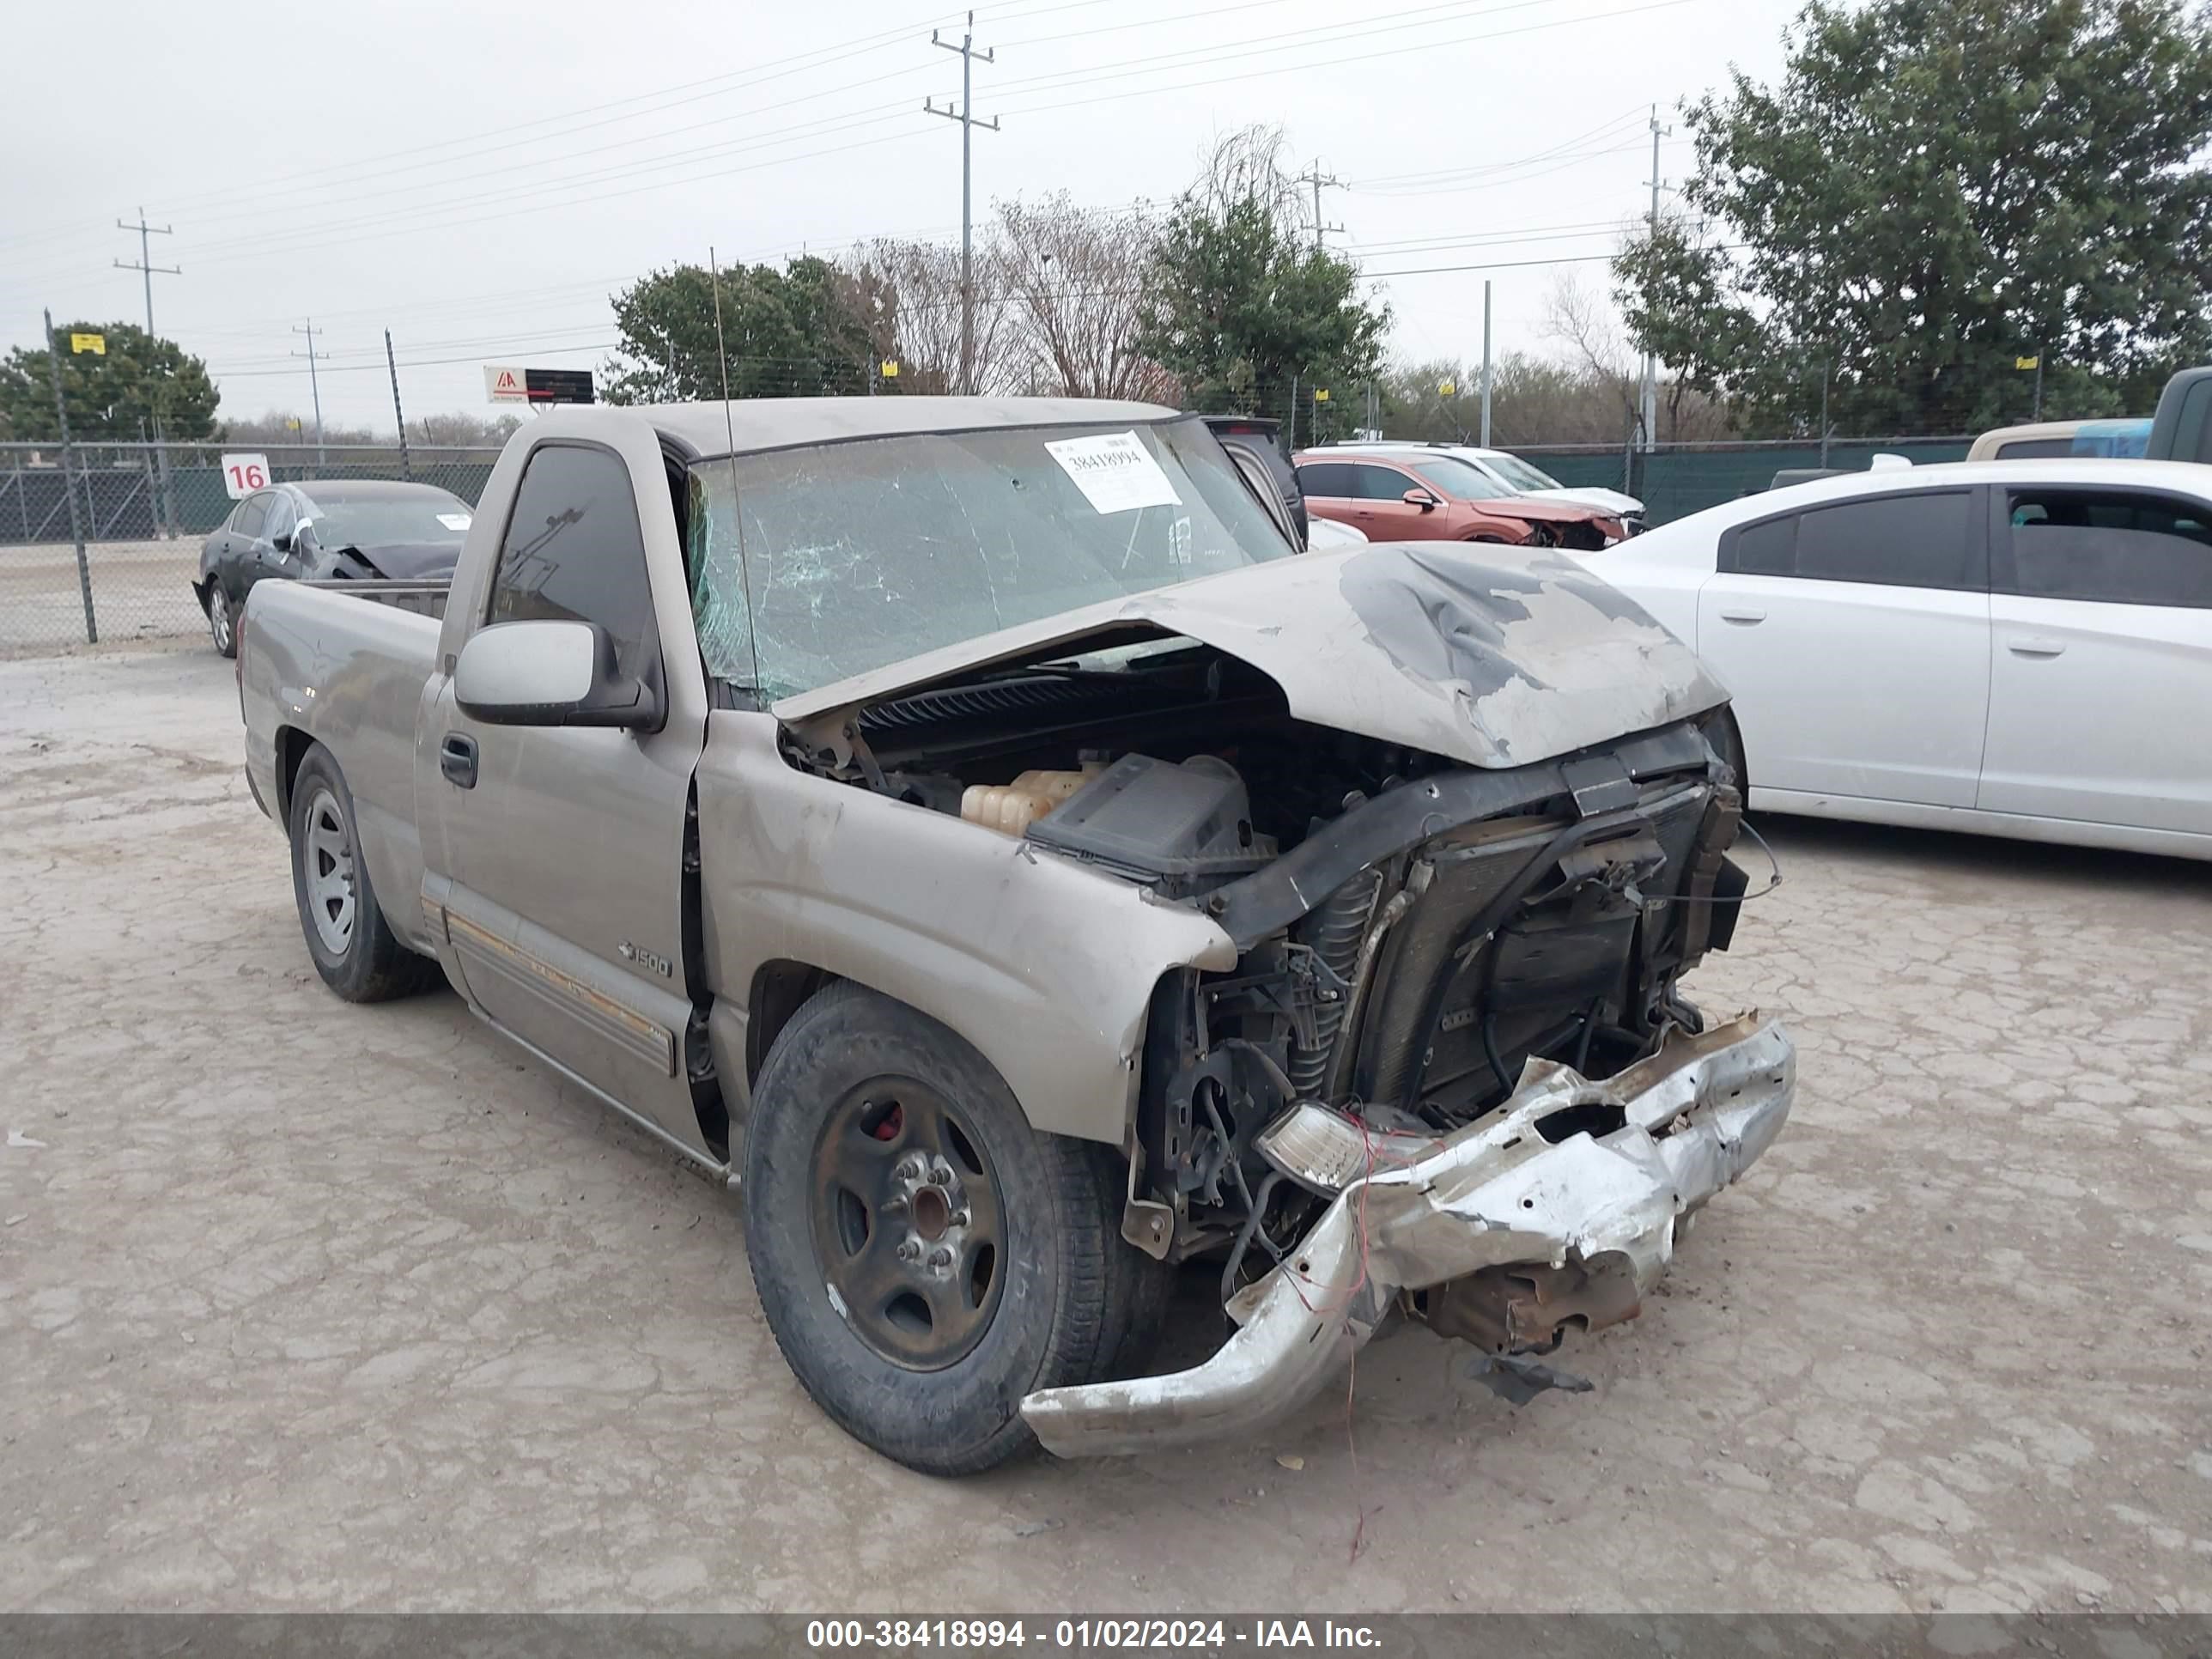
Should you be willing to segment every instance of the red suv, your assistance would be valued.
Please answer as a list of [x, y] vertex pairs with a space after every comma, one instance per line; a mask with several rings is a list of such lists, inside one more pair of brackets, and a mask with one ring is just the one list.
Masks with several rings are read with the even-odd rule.
[[1293, 460], [1300, 489], [1311, 515], [1352, 525], [1376, 542], [1447, 539], [1597, 550], [1625, 538], [1622, 520], [1595, 507], [1510, 495], [1467, 461], [1443, 454], [1367, 453], [1334, 448], [1302, 452]]

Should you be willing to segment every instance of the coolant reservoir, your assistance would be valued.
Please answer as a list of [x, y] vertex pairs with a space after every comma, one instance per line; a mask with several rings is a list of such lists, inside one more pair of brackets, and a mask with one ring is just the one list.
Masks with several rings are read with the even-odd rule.
[[1030, 825], [1072, 796], [1104, 769], [1103, 762], [1087, 762], [1079, 770], [1032, 769], [1021, 773], [1009, 785], [971, 786], [963, 791], [960, 815], [966, 821], [1018, 837]]

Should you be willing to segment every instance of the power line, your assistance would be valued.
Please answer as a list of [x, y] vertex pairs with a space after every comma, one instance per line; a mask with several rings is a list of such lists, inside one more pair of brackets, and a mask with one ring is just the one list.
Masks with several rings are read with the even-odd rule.
[[319, 359], [328, 355], [318, 352], [314, 343], [315, 329], [311, 319], [307, 319], [304, 327], [295, 326], [292, 331], [306, 336], [307, 349], [304, 353], [294, 352], [295, 356], [305, 356], [309, 365], [317, 439], [319, 466], [327, 463], [323, 451], [324, 430], [319, 400], [319, 389], [317, 368]]
[[[1379, 58], [1480, 40], [1493, 40], [1687, 4], [1690, 0], [1647, 0], [1647, 3], [1621, 7], [1609, 11], [1504, 29], [1492, 29], [1438, 41], [1425, 41], [1348, 57], [1339, 55], [1322, 61], [1273, 66], [1228, 76], [1210, 76], [1194, 82], [1182, 82], [1105, 93], [1086, 100], [1056, 98], [1018, 109], [1049, 107], [1056, 111], [1101, 102], [1152, 95]], [[437, 230], [548, 210], [549, 206], [568, 207], [642, 193], [678, 185], [702, 182], [888, 142], [902, 136], [896, 134], [783, 157], [734, 168], [720, 169], [601, 192], [580, 198], [562, 195], [552, 204], [514, 208], [490, 216], [471, 209], [458, 218], [418, 221], [409, 228], [419, 230]], [[309, 234], [411, 218], [424, 213], [441, 213], [467, 205], [460, 202], [446, 202], [404, 210], [380, 220], [331, 221], [306, 228]], [[283, 252], [301, 252], [365, 239], [360, 236], [343, 236], [316, 240], [289, 240], [280, 243]], [[1119, 78], [1158, 67], [1156, 61], [1132, 68], [1109, 69], [1089, 75], [1091, 80]], [[240, 251], [216, 258], [244, 257], [245, 250], [270, 247], [272, 240], [248, 238], [228, 246]], [[1557, 3], [1557, 0], [1516, 0], [1516, 3], [1489, 9], [1493, 12], [1523, 9], [1534, 5]], [[556, 179], [526, 194], [559, 193], [576, 179]], [[1243, 52], [1215, 55], [1217, 60], [1241, 58], [1283, 48], [1271, 46]], [[610, 177], [641, 169], [637, 166], [587, 176]], [[844, 123], [847, 127], [866, 125], [887, 117], [877, 117]], [[641, 165], [646, 171], [672, 163], [652, 161]], [[1460, 9], [1453, 6], [1416, 9], [1425, 12]], [[1292, 44], [1311, 46], [1330, 43], [1307, 41]], [[766, 143], [787, 142], [782, 137], [763, 142]], [[1376, 32], [1370, 24], [1364, 32]]]
[[167, 225], [155, 227], [148, 223], [142, 206], [137, 224], [118, 219], [115, 223], [117, 228], [137, 231], [141, 240], [141, 259], [135, 263], [116, 259], [112, 263], [117, 269], [138, 270], [143, 274], [148, 336], [154, 337], [155, 330], [151, 276], [155, 274], [182, 274], [179, 266], [158, 267], [151, 264], [149, 236], [154, 234], [173, 234], [173, 228]]
[[[998, 117], [980, 124], [972, 113], [972, 67], [978, 54], [973, 45], [973, 10], [967, 16], [968, 27], [957, 47], [932, 30], [931, 45], [957, 52], [962, 60], [962, 98], [958, 108], [937, 109], [931, 100], [925, 98], [924, 112], [957, 121], [962, 127], [962, 320], [959, 388], [963, 395], [973, 395], [973, 283], [971, 202], [972, 182], [972, 133], [978, 124], [996, 133], [1000, 129]], [[994, 50], [987, 50], [981, 54], [985, 63], [995, 63]]]
[[[141, 258], [136, 264], [115, 259], [115, 268], [141, 271], [143, 282], [149, 355], [155, 349], [155, 332], [151, 276], [155, 274], [182, 274], [179, 266], [154, 266], [150, 256], [150, 234], [174, 234], [171, 226], [151, 227], [142, 205], [136, 226], [117, 218], [117, 228], [137, 231], [141, 243]], [[169, 487], [169, 473], [161, 421], [161, 380], [153, 380], [153, 435], [155, 439], [158, 498], [156, 505], [170, 534], [175, 534], [174, 506]]]
[[[249, 188], [227, 188], [164, 200], [172, 210], [250, 199], [252, 210], [262, 210], [271, 191], [296, 195], [296, 182], [319, 179], [337, 186], [365, 181], [331, 177], [364, 169], [371, 179], [443, 164], [649, 115], [824, 65], [807, 59], [839, 60], [912, 40], [910, 24], [885, 31], [787, 55], [781, 58], [546, 116], [282, 174]], [[86, 221], [0, 234], [0, 246], [80, 235], [97, 227]], [[1063, 0], [1058, 4], [1027, 10], [1024, 0], [1006, 0], [980, 9], [1039, 17], [1108, 3], [1104, 0]], [[434, 154], [482, 140], [550, 126], [555, 132], [450, 156]], [[647, 106], [604, 121], [580, 122], [578, 118], [639, 105]], [[422, 155], [432, 158], [397, 167], [391, 164]]]
[[1323, 175], [1317, 158], [1306, 173], [1297, 176], [1297, 182], [1311, 185], [1313, 203], [1313, 226], [1316, 249], [1322, 247], [1325, 234], [1341, 234], [1345, 228], [1342, 224], [1330, 225], [1325, 223], [1321, 205], [1321, 191], [1324, 185], [1340, 187], [1342, 181], [1332, 174]]
[[[1602, 262], [1609, 263], [1619, 257], [1616, 252], [1505, 261], [1493, 261], [1360, 273], [1362, 280], [1376, 281], [1411, 276]], [[1716, 245], [1711, 252], [1738, 252], [1753, 245], [1747, 243]]]

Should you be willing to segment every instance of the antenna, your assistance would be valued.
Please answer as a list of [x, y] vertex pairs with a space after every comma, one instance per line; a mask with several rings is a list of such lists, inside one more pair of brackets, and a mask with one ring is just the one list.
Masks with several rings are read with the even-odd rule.
[[735, 446], [718, 264], [714, 248], [709, 245], [709, 265], [728, 453], [732, 527], [736, 538], [746, 635], [753, 666], [751, 690], [756, 708], [765, 707], [765, 693], [760, 663], [758, 634], [749, 566], [744, 547], [742, 513], [738, 506]]

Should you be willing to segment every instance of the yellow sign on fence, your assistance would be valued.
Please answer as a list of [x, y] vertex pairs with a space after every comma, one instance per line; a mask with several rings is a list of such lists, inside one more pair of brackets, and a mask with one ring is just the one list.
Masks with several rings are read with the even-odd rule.
[[94, 332], [72, 332], [70, 336], [70, 349], [73, 355], [88, 353], [104, 356], [106, 349], [104, 334]]
[[896, 360], [884, 360], [880, 365], [881, 376], [884, 379], [897, 378], [901, 367]]
[[2039, 366], [2039, 355], [2028, 356], [2015, 356], [2015, 370], [2027, 371], [2037, 369]]
[[1316, 404], [1328, 402], [1330, 395], [1329, 391], [1326, 388], [1316, 388], [1313, 394], [1314, 400]]
[[1449, 380], [1446, 380], [1439, 383], [1438, 389], [1440, 395], [1449, 398], [1455, 395], [1456, 390], [1455, 382]]

